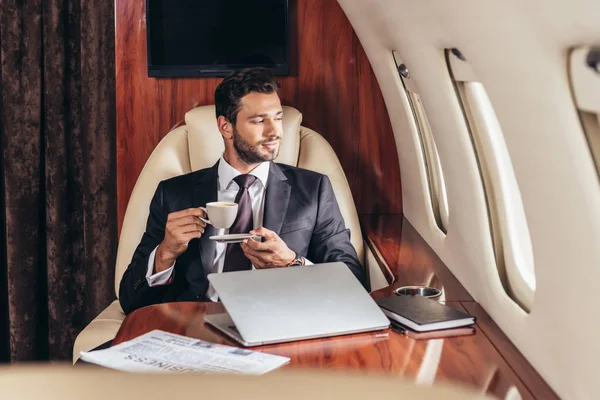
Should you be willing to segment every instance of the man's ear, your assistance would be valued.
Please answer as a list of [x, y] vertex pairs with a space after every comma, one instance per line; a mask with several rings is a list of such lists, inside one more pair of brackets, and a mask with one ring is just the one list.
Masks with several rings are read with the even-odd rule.
[[233, 126], [230, 121], [229, 121], [223, 116], [219, 116], [217, 120], [217, 122], [218, 128], [224, 139], [232, 139], [233, 137]]

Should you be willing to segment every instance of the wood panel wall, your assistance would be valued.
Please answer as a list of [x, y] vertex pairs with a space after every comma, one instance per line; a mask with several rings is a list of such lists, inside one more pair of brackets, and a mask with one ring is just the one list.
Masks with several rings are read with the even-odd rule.
[[[280, 78], [282, 103], [296, 108], [303, 113], [303, 125], [321, 133], [336, 151], [349, 182], [358, 212], [364, 214], [401, 212], [401, 183], [396, 148], [388, 115], [378, 84], [362, 47], [343, 11], [335, 0], [290, 0], [290, 11], [292, 46], [292, 76]], [[221, 78], [148, 78], [147, 73], [145, 10], [145, 0], [115, 0], [116, 25], [117, 144], [118, 206], [120, 229], [128, 201], [138, 176], [152, 150], [174, 125], [183, 120], [185, 112], [197, 105], [213, 104], [213, 93]]]

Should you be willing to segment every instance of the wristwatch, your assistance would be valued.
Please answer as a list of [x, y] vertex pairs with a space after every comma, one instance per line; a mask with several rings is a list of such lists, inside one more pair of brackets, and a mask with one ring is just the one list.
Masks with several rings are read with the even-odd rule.
[[304, 257], [303, 257], [297, 253], [295, 253], [295, 258], [292, 262], [287, 265], [290, 266], [301, 266], [305, 265], [305, 261]]

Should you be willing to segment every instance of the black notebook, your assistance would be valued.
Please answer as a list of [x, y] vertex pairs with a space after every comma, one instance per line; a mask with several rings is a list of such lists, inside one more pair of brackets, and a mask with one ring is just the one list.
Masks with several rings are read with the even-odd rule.
[[389, 318], [402, 324], [409, 328], [419, 332], [431, 331], [441, 329], [447, 329], [471, 325], [475, 323], [475, 318], [470, 315], [422, 296], [391, 296], [393, 297], [377, 298], [375, 300], [385, 314]]
[[456, 328], [419, 332], [409, 329], [395, 320], [390, 319], [390, 326], [393, 330], [416, 340], [426, 340], [444, 338], [450, 337], [467, 336], [475, 334], [475, 328], [472, 326], [465, 326]]

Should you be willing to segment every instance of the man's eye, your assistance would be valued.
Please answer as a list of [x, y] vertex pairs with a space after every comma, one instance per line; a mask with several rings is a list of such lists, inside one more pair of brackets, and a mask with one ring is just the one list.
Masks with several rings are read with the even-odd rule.
[[255, 120], [254, 123], [256, 124], [260, 124], [264, 122], [264, 120]]
[[278, 121], [282, 121], [283, 118], [281, 117], [275, 119]]

